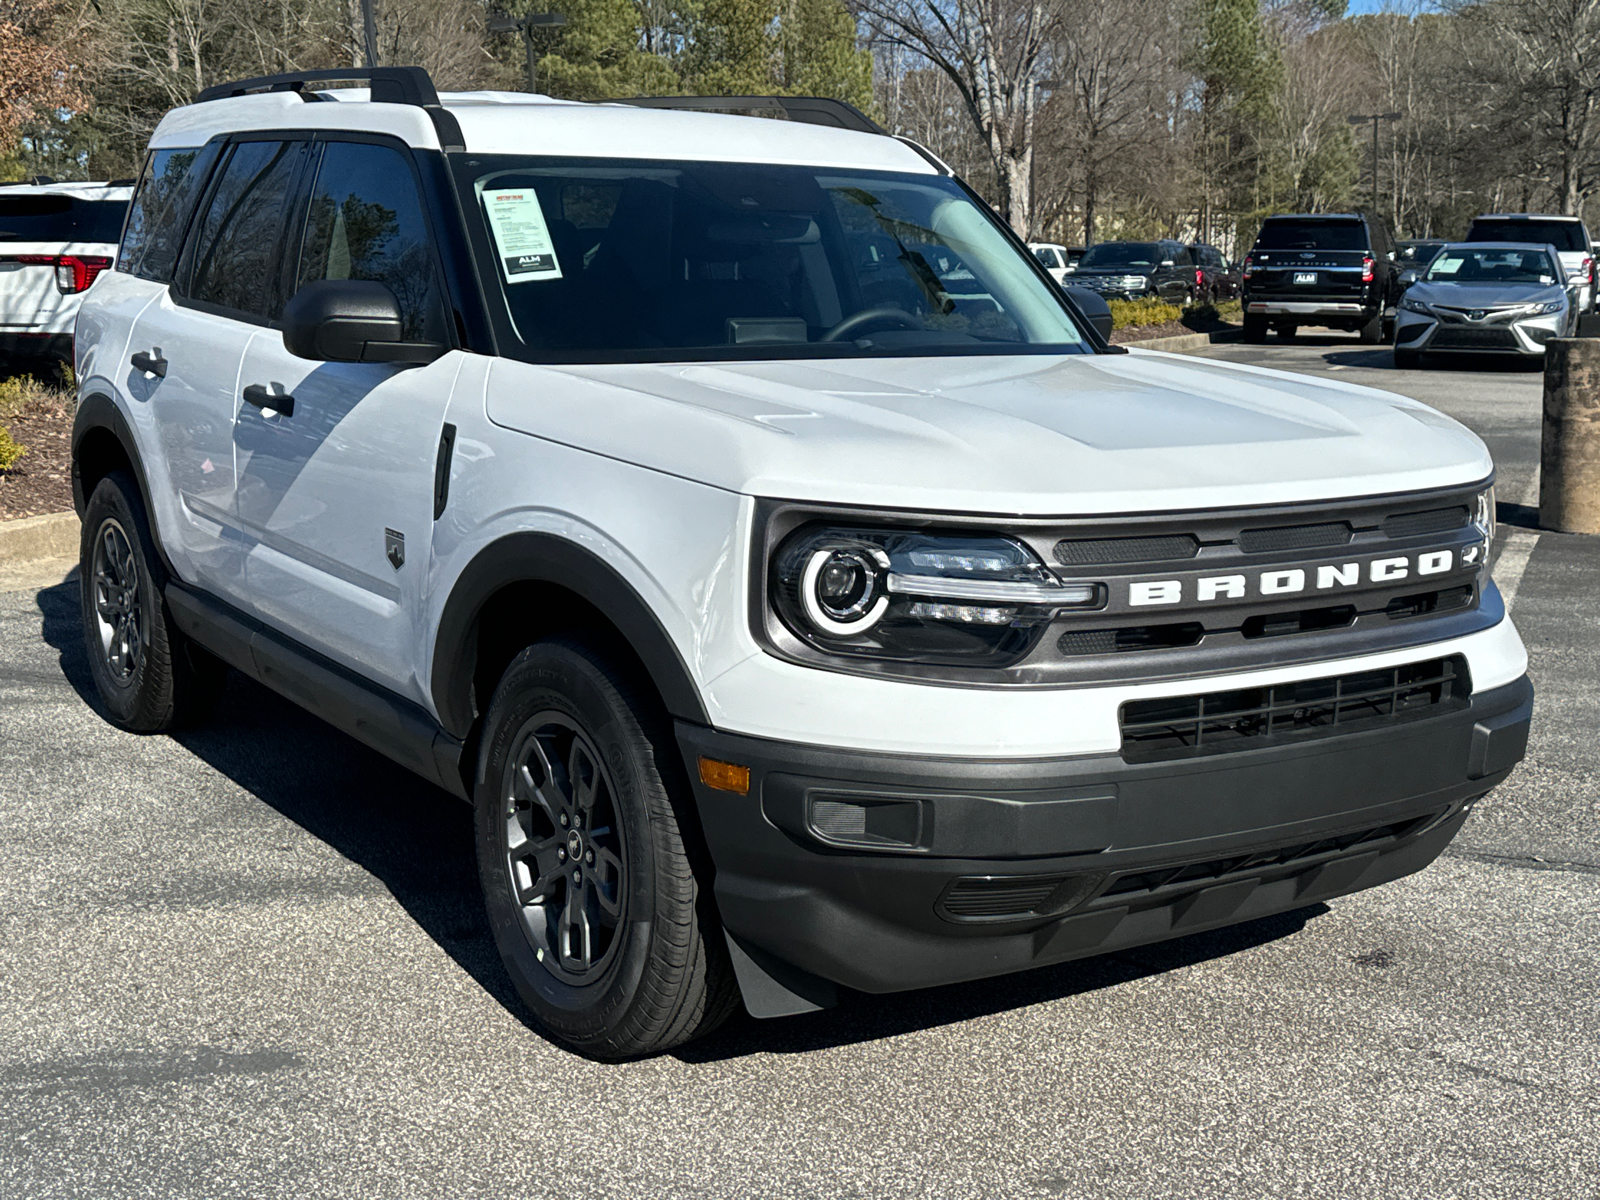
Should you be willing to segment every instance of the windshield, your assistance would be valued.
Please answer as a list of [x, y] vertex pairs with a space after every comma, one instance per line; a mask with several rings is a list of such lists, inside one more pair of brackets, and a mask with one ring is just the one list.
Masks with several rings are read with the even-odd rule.
[[1162, 261], [1159, 244], [1108, 242], [1095, 245], [1087, 250], [1080, 261], [1081, 267], [1127, 267], [1131, 266], [1150, 267]]
[[1466, 240], [1472, 242], [1511, 242], [1554, 245], [1558, 251], [1587, 253], [1589, 249], [1580, 222], [1573, 220], [1484, 219], [1480, 218], [1473, 221]]
[[1300, 249], [1334, 251], [1357, 251], [1368, 249], [1365, 230], [1358, 220], [1320, 220], [1284, 219], [1265, 221], [1255, 244], [1257, 249], [1270, 250]]
[[1431, 282], [1521, 284], [1549, 286], [1557, 284], [1563, 276], [1547, 252], [1536, 249], [1476, 249], [1459, 245], [1443, 249], [1433, 261], [1424, 278]]
[[17, 196], [0, 196], [0, 239], [13, 241], [66, 243], [79, 242], [116, 244], [120, 238], [123, 221], [128, 206], [127, 201], [90, 201], [64, 195], [34, 194]]
[[545, 363], [1090, 351], [1053, 286], [952, 179], [791, 166], [478, 156], [464, 161], [473, 205], [482, 219], [477, 241], [484, 276], [495, 280], [522, 358]]

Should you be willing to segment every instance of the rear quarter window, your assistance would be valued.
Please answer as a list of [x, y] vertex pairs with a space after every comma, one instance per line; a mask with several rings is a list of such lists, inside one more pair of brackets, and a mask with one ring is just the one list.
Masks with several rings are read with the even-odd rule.
[[118, 261], [118, 269], [159, 283], [172, 282], [184, 236], [196, 199], [220, 150], [219, 142], [200, 147], [156, 150], [152, 153], [132, 203]]

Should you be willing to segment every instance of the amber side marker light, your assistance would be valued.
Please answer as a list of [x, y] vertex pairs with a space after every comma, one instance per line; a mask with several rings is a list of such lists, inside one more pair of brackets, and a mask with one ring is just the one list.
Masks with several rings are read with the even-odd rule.
[[741, 795], [748, 795], [750, 788], [750, 771], [748, 767], [700, 756], [698, 760], [700, 779], [708, 787]]

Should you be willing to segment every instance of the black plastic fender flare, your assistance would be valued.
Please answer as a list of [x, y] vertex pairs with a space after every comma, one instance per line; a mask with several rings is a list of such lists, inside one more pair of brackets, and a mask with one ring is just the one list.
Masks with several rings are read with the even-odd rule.
[[671, 716], [705, 726], [711, 724], [697, 688], [678, 649], [651, 608], [613, 567], [591, 552], [560, 536], [537, 531], [508, 534], [481, 549], [457, 578], [439, 619], [432, 663], [432, 695], [442, 728], [451, 736], [464, 740], [475, 721], [473, 689], [477, 654], [477, 625], [485, 603], [503, 587], [521, 583], [545, 583], [568, 589], [589, 604], [619, 630], [648, 673]]

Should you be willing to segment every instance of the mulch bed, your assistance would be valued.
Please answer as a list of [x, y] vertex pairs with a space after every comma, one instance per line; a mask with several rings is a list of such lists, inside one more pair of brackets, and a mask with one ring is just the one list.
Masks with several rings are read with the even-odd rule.
[[0, 471], [0, 520], [41, 515], [71, 510], [73, 506], [70, 470], [70, 438], [74, 414], [67, 404], [34, 402], [20, 415], [0, 418], [0, 422], [27, 451], [10, 470]]

